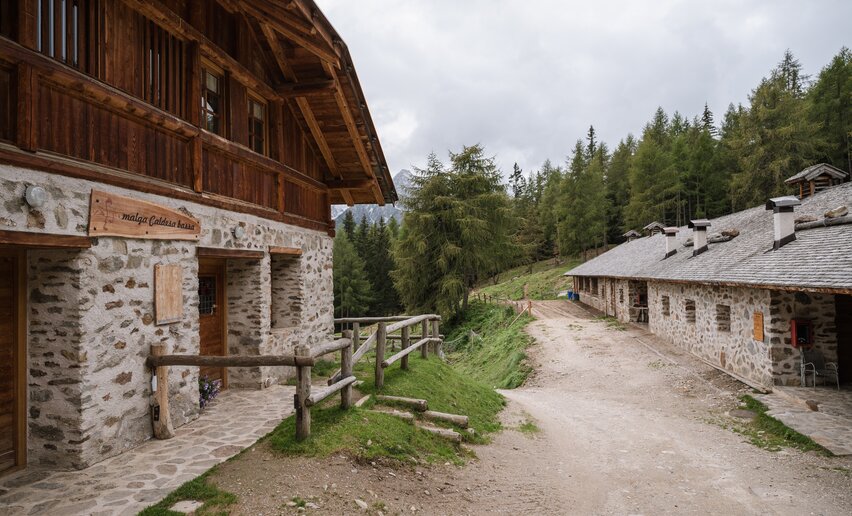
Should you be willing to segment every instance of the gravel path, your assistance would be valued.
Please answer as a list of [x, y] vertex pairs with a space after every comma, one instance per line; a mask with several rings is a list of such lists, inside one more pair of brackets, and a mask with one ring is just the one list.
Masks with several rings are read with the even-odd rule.
[[[214, 481], [241, 497], [236, 514], [277, 514], [297, 511], [285, 503], [296, 495], [319, 506], [314, 512], [335, 514], [360, 512], [355, 499], [367, 501], [372, 514], [495, 514], [658, 514], [662, 513], [739, 514], [852, 514], [852, 459], [828, 458], [795, 450], [769, 452], [747, 443], [744, 437], [722, 427], [744, 386], [676, 348], [664, 345], [642, 329], [621, 330], [595, 318], [581, 307], [560, 301], [535, 302], [533, 313], [538, 319], [528, 329], [538, 342], [529, 352], [537, 370], [524, 387], [502, 393], [510, 400], [503, 417], [507, 430], [496, 436], [492, 444], [474, 448], [480, 459], [463, 468], [445, 466], [398, 471], [382, 465], [359, 465], [342, 456], [323, 461], [277, 458], [262, 446], [226, 466]], [[520, 424], [533, 421], [541, 430], [534, 434], [518, 432]]]

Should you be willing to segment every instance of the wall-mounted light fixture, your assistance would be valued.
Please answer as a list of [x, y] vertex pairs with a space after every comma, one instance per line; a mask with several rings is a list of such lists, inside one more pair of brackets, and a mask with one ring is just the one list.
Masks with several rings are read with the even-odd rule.
[[29, 206], [35, 209], [41, 208], [47, 202], [47, 193], [45, 189], [39, 186], [31, 185], [26, 188], [24, 198]]
[[232, 233], [235, 239], [240, 240], [245, 236], [246, 232], [244, 227], [240, 225], [236, 225], [233, 229]]

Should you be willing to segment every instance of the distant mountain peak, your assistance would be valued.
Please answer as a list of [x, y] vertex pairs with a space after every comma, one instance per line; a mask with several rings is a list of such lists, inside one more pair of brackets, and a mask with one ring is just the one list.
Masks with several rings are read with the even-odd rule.
[[[398, 222], [402, 222], [403, 213], [398, 201], [397, 206], [389, 204], [382, 206], [375, 204], [364, 204], [351, 207], [344, 205], [332, 205], [332, 217], [336, 223], [341, 222], [347, 211], [351, 211], [356, 222], [360, 222], [361, 218], [366, 216], [368, 223], [373, 224], [378, 222], [382, 217], [386, 222], [392, 218], [396, 218]], [[406, 169], [402, 169], [393, 176], [393, 181], [400, 198], [403, 198], [411, 184], [412, 172]]]

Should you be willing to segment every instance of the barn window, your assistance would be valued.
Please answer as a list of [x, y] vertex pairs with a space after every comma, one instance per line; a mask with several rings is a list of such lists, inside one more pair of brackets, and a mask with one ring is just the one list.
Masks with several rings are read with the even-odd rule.
[[731, 332], [731, 309], [729, 305], [717, 304], [716, 307], [716, 317], [717, 327], [718, 331], [727, 332]]
[[670, 297], [665, 295], [661, 297], [662, 313], [665, 316], [670, 316]]
[[15, 39], [15, 28], [17, 24], [17, 14], [16, 12], [17, 2], [13, 0], [0, 0], [0, 35], [11, 39]]
[[0, 139], [5, 140], [11, 140], [12, 136], [12, 118], [13, 108], [11, 100], [12, 98], [12, 73], [8, 70], [0, 67]]
[[597, 295], [599, 294], [599, 291], [598, 278], [592, 278], [591, 283], [592, 281], [591, 291], [592, 289], [592, 294]]
[[696, 308], [695, 301], [688, 298], [685, 302], [685, 318], [686, 322], [691, 323], [695, 323], [696, 319]]
[[144, 87], [143, 97], [145, 101], [159, 108], [183, 117], [185, 106], [185, 55], [183, 42], [152, 22], [145, 20], [144, 25], [143, 59], [144, 65]]
[[199, 294], [199, 315], [210, 315], [215, 312], [216, 304], [216, 284], [215, 277], [202, 276], [204, 277], [199, 277], [199, 286], [198, 290]]
[[619, 303], [623, 304], [624, 302], [624, 290], [623, 288], [619, 288], [618, 292], [619, 294]]
[[250, 94], [248, 98], [248, 123], [249, 145], [251, 149], [260, 154], [266, 154], [267, 112], [267, 105], [257, 97]]
[[201, 87], [202, 99], [202, 122], [204, 129], [224, 137], [224, 123], [223, 116], [225, 109], [224, 76], [222, 72], [213, 68], [206, 64], [202, 69], [202, 83]]
[[[98, 44], [99, 35], [102, 31], [97, 28], [103, 21], [99, 0], [39, 0], [36, 4], [36, 50], [66, 64], [87, 72], [94, 70], [94, 66], [85, 66], [88, 51], [95, 48]], [[3, 35], [11, 37], [5, 27], [11, 8], [3, 7], [0, 27], [3, 31]], [[3, 4], [10, 4], [15, 2], [3, 2]]]

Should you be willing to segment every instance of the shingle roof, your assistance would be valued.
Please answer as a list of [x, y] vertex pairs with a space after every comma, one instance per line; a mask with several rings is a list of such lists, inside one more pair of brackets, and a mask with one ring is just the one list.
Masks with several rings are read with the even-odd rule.
[[785, 180], [785, 184], [792, 184], [801, 181], [809, 181], [823, 174], [828, 174], [838, 179], [845, 179], [848, 175], [846, 172], [829, 164], [821, 163], [807, 168]]
[[[597, 257], [567, 272], [567, 276], [598, 276], [652, 279], [717, 284], [734, 284], [852, 291], [852, 223], [797, 231], [795, 240], [773, 251], [773, 214], [761, 206], [711, 220], [711, 232], [720, 232], [729, 229], [738, 229], [739, 235], [729, 241], [710, 245], [709, 250], [695, 257], [684, 244], [693, 234], [686, 226], [681, 227], [677, 237], [678, 243], [677, 254], [665, 260], [665, 235], [658, 234], [624, 243]], [[824, 212], [842, 205], [852, 207], [852, 183], [846, 183], [823, 191], [803, 200], [801, 206], [796, 208], [796, 216], [809, 215], [822, 220]]]

